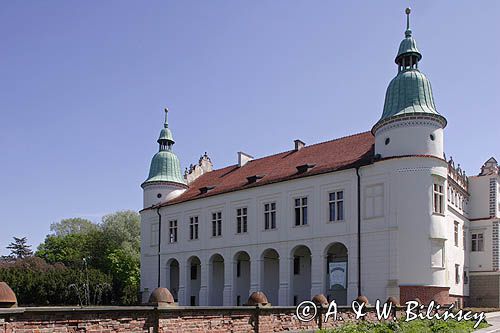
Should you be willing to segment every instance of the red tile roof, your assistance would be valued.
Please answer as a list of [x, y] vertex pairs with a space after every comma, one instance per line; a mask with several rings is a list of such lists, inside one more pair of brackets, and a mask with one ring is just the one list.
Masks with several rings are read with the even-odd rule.
[[[253, 160], [241, 167], [234, 165], [212, 171], [204, 174], [191, 183], [186, 191], [178, 197], [160, 206], [165, 206], [239, 190], [314, 175], [336, 171], [355, 167], [370, 164], [374, 154], [374, 138], [370, 131], [304, 147], [298, 151], [292, 150]], [[307, 165], [315, 165], [307, 171], [299, 173], [296, 167]], [[255, 182], [249, 183], [248, 177], [257, 176], [264, 176]], [[207, 191], [202, 192], [202, 188]]]

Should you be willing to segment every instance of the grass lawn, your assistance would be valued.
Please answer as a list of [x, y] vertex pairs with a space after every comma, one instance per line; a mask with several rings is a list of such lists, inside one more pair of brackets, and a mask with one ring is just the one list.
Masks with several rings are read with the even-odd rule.
[[347, 324], [339, 328], [328, 330], [321, 330], [317, 332], [326, 333], [390, 333], [394, 332], [401, 333], [432, 333], [436, 332], [443, 333], [461, 333], [472, 332], [477, 329], [488, 327], [489, 325], [483, 321], [475, 330], [473, 327], [476, 321], [463, 321], [459, 322], [451, 319], [446, 321], [438, 320], [416, 320], [409, 322], [405, 322], [401, 320], [395, 322], [379, 323], [373, 323], [361, 322], [353, 324]]

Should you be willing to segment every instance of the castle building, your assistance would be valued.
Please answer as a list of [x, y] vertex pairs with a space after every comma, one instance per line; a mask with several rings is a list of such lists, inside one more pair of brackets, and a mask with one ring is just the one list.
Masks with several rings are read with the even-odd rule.
[[478, 176], [470, 177], [451, 159], [447, 160], [444, 153], [444, 131], [448, 120], [436, 110], [429, 80], [419, 69], [421, 55], [409, 25], [410, 9], [407, 9], [407, 28], [395, 59], [397, 74], [388, 85], [382, 116], [369, 131], [312, 145], [296, 140], [289, 151], [256, 159], [239, 151], [237, 164], [214, 170], [206, 153], [182, 175], [179, 160], [173, 151], [174, 139], [166, 118], [158, 140], [159, 150], [153, 157], [148, 178], [142, 185], [144, 193], [144, 208], [141, 212], [141, 290], [145, 301], [155, 287], [168, 287], [180, 305], [243, 305], [252, 291], [263, 291], [273, 305], [294, 305], [321, 293], [343, 305], [364, 294], [371, 301], [395, 296], [402, 302], [418, 297], [423, 302], [435, 300], [441, 303], [500, 305], [499, 240], [499, 168], [493, 157], [486, 162]]

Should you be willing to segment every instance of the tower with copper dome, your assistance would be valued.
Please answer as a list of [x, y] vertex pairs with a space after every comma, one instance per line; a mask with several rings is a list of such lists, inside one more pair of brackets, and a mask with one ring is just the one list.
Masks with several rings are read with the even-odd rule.
[[186, 183], [182, 174], [179, 159], [173, 151], [174, 139], [168, 123], [168, 109], [165, 107], [165, 119], [163, 128], [161, 129], [159, 137], [157, 141], [159, 145], [159, 151], [153, 156], [150, 167], [148, 177], [141, 185], [144, 191], [144, 200], [143, 204], [144, 208], [167, 201], [179, 195], [187, 189]]
[[407, 28], [405, 32], [405, 37], [401, 42], [395, 59], [398, 69], [397, 74], [392, 80], [387, 88], [382, 116], [372, 128], [372, 133], [376, 136], [375, 153], [384, 158], [388, 157], [414, 155], [428, 155], [443, 158], [443, 130], [447, 122], [445, 118], [437, 112], [430, 82], [420, 70], [419, 65], [422, 56], [412, 35], [409, 20], [411, 10], [407, 7]]

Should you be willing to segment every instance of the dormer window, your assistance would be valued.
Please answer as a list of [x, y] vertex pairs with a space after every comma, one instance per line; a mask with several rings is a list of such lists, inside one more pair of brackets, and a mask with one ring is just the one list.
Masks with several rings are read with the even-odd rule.
[[303, 173], [307, 172], [313, 168], [314, 166], [315, 168], [315, 164], [303, 164], [305, 165], [300, 165], [296, 167], [298, 173]]
[[255, 175], [247, 177], [248, 184], [256, 183], [258, 181], [264, 177], [264, 175]]
[[215, 188], [215, 186], [207, 186], [203, 187], [199, 189], [201, 194], [205, 194], [207, 193]]

